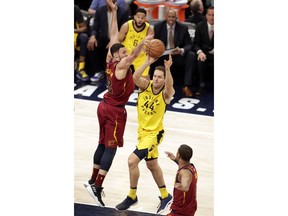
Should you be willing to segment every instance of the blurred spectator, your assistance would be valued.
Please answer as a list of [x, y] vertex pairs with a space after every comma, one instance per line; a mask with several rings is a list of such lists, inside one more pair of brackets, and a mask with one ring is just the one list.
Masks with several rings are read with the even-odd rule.
[[207, 8], [212, 7], [214, 7], [214, 0], [206, 0], [206, 4]]
[[203, 6], [204, 6], [204, 10], [203, 15], [206, 15], [207, 11], [208, 8], [212, 6], [214, 7], [214, 0], [202, 0]]
[[[126, 47], [128, 55], [129, 54], [130, 54], [135, 47], [150, 33], [153, 33], [153, 29], [150, 24], [146, 21], [146, 17], [147, 13], [145, 9], [143, 8], [137, 8], [135, 12], [134, 19], [128, 21], [122, 25], [120, 30], [118, 40]], [[146, 60], [146, 54], [143, 50], [140, 55], [133, 61], [134, 70], [135, 70], [141, 66]], [[143, 73], [142, 76], [148, 79], [149, 79], [149, 67], [147, 67]]]
[[93, 0], [74, 0], [74, 4], [78, 6], [80, 9], [80, 10], [84, 10], [87, 11], [92, 1]]
[[[89, 51], [88, 56], [90, 60], [94, 66], [93, 68], [95, 75], [91, 79], [92, 82], [96, 82], [100, 80], [100, 79], [104, 77], [104, 72], [106, 68], [106, 57], [108, 50], [108, 45], [110, 40], [110, 36], [112, 17], [112, 8], [108, 4], [103, 6], [98, 9], [95, 15], [94, 21], [87, 47]], [[120, 7], [118, 7], [117, 14], [117, 20], [118, 32], [121, 26], [128, 20], [128, 16], [127, 11]], [[112, 0], [113, 4], [117, 0]]]
[[197, 24], [196, 27], [194, 42], [194, 47], [195, 51], [197, 54], [197, 72], [199, 80], [199, 88], [197, 92], [196, 91], [196, 95], [201, 95], [206, 92], [205, 91], [205, 82], [206, 74], [208, 71], [208, 65], [212, 71], [213, 74], [214, 72], [214, 7], [209, 7], [207, 11], [206, 16], [207, 21], [203, 21]]
[[77, 63], [76, 68], [76, 76], [83, 81], [88, 81], [90, 77], [86, 74], [85, 67], [85, 60], [87, 49], [88, 36], [87, 33], [87, 26], [83, 16], [80, 9], [77, 5], [74, 5], [74, 50], [75, 50], [77, 54], [79, 51], [79, 63]]
[[[207, 11], [207, 7], [208, 8], [211, 6], [215, 7], [214, 6], [214, 0], [201, 0], [203, 6], [203, 10], [202, 14], [205, 16]], [[190, 7], [186, 8], [185, 13], [186, 20], [187, 19], [193, 14], [191, 10], [191, 3], [194, 0], [188, 0], [188, 3], [187, 3]]]
[[135, 4], [134, 0], [126, 0], [128, 8], [129, 19], [133, 19], [133, 14], [134, 16], [136, 9], [139, 7]]
[[[192, 82], [192, 76], [196, 71], [196, 54], [192, 50], [192, 42], [188, 31], [188, 27], [177, 20], [177, 12], [173, 9], [169, 9], [166, 15], [166, 20], [160, 21], [154, 25], [154, 38], [159, 39], [163, 42], [167, 49], [175, 49], [172, 53], [173, 65], [177, 65], [171, 70], [173, 74], [180, 73], [179, 68], [184, 68], [184, 86], [182, 89], [183, 94], [187, 97], [192, 97], [193, 95], [191, 90]], [[164, 59], [167, 60], [169, 55], [163, 55], [154, 63], [151, 66], [150, 72], [153, 71], [156, 66], [164, 64]], [[172, 34], [170, 35], [170, 29]], [[172, 40], [170, 41], [170, 37]]]
[[196, 24], [200, 22], [205, 20], [205, 16], [203, 15], [204, 9], [203, 2], [200, 0], [192, 0], [190, 4], [190, 8], [191, 12], [192, 15], [188, 17], [188, 18], [184, 21], [189, 22]]
[[190, 4], [192, 1], [193, 0], [188, 0], [187, 3], [188, 6], [190, 6], [186, 8], [185, 11], [185, 19], [186, 19], [193, 14], [191, 14]]
[[[94, 15], [97, 9], [99, 8], [107, 5], [106, 0], [92, 0], [91, 4], [88, 10], [88, 14], [90, 15]], [[117, 0], [116, 3], [118, 6], [126, 10], [127, 10], [127, 5], [125, 0]]]

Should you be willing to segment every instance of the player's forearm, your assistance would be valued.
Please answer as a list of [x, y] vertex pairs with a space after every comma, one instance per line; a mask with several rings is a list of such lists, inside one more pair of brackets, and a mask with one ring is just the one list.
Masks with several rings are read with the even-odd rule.
[[166, 68], [166, 76], [165, 83], [166, 87], [173, 87], [174, 81], [169, 67], [169, 69]]
[[140, 67], [136, 69], [133, 75], [133, 77], [134, 81], [135, 81], [139, 80], [141, 76], [144, 71], [149, 65], [146, 61], [145, 63], [140, 66]]
[[112, 9], [112, 21], [110, 34], [110, 38], [111, 44], [110, 42], [111, 47], [114, 43], [118, 42], [118, 30], [117, 15], [117, 11], [116, 9]]
[[118, 33], [118, 29], [117, 16], [117, 12], [116, 10], [112, 10], [112, 21], [110, 34], [113, 35], [117, 33]]

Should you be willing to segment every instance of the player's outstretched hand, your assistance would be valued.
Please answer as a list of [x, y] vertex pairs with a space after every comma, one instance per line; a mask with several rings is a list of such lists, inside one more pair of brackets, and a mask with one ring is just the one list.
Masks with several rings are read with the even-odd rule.
[[169, 54], [169, 59], [168, 60], [164, 60], [164, 64], [166, 69], [169, 69], [171, 67], [172, 63], [173, 63], [171, 54]]
[[175, 161], [176, 158], [174, 154], [170, 152], [166, 151], [164, 152], [167, 154], [167, 158], [168, 156], [171, 160]]

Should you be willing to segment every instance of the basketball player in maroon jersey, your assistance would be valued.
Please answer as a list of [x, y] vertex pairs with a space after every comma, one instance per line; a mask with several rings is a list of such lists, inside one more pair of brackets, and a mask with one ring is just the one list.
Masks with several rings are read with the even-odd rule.
[[173, 201], [170, 208], [171, 212], [166, 216], [194, 216], [197, 209], [197, 201], [196, 197], [197, 191], [197, 182], [198, 178], [197, 171], [194, 165], [190, 161], [193, 155], [193, 151], [191, 147], [183, 143], [178, 149], [176, 156], [170, 152], [165, 152], [169, 158], [177, 163], [179, 168], [176, 175], [173, 194]]
[[149, 40], [153, 38], [153, 35], [149, 35], [137, 46], [134, 49], [130, 55], [127, 54], [127, 50], [122, 44], [118, 42], [117, 11], [117, 6], [114, 4], [116, 0], [107, 0], [107, 3], [111, 5], [112, 11], [112, 29], [110, 33], [110, 38], [109, 49], [106, 60], [107, 64], [106, 71], [108, 92], [106, 92], [103, 99], [98, 106], [97, 113], [100, 131], [99, 132], [99, 144], [94, 154], [92, 175], [89, 181], [84, 184], [85, 187], [89, 193], [94, 199], [98, 206], [104, 207], [105, 205], [102, 199], [103, 182], [111, 166], [118, 147], [123, 147], [123, 138], [127, 117], [125, 106], [130, 96], [133, 92], [135, 87], [133, 80], [132, 72], [130, 66], [134, 60], [141, 52], [144, 44]]

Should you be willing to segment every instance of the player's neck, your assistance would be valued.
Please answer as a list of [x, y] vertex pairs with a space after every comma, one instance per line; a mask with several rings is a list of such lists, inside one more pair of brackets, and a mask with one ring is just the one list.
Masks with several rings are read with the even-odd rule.
[[179, 169], [185, 166], [190, 165], [190, 162], [184, 161], [180, 159], [179, 159], [178, 163]]
[[164, 85], [160, 86], [161, 87], [156, 87], [152, 84], [153, 93], [156, 94], [157, 94], [162, 90]]

